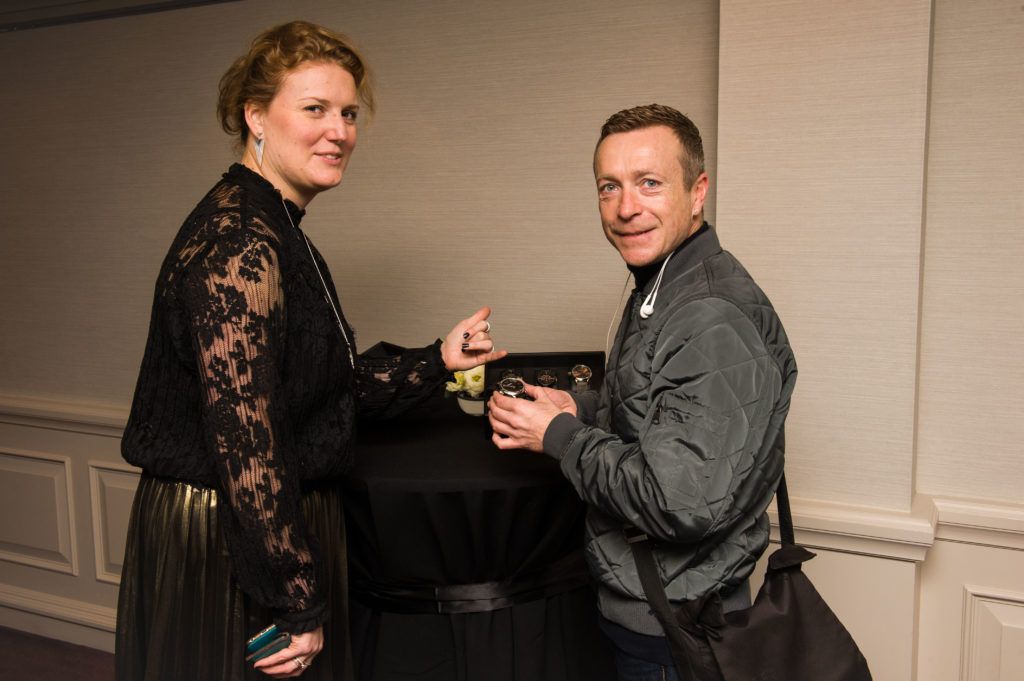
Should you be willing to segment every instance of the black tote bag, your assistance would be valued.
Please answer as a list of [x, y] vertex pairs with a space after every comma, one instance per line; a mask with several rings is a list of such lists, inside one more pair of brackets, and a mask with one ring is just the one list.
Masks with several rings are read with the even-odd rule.
[[644, 591], [665, 631], [680, 677], [688, 681], [872, 681], [867, 662], [850, 635], [802, 571], [801, 565], [816, 555], [795, 543], [786, 483], [783, 474], [776, 495], [780, 524], [782, 546], [770, 556], [764, 582], [750, 608], [723, 614], [718, 593], [687, 602], [675, 611], [670, 605], [656, 568], [649, 540], [644, 534], [630, 540]]

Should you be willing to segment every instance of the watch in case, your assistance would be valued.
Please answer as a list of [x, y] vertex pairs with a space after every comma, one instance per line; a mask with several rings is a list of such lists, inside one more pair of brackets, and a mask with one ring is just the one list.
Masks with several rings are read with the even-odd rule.
[[553, 388], [557, 387], [558, 379], [554, 371], [547, 369], [538, 369], [535, 376], [535, 381], [538, 386], [549, 388]]
[[573, 366], [569, 373], [573, 380], [573, 392], [584, 392], [589, 389], [589, 383], [592, 376], [592, 370], [586, 364], [578, 364]]

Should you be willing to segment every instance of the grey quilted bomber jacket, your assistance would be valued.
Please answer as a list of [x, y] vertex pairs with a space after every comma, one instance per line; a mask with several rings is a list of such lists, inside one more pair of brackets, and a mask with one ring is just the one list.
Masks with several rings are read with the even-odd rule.
[[643, 320], [638, 311], [654, 281], [632, 295], [616, 335], [592, 426], [565, 413], [555, 419], [545, 436], [545, 451], [560, 458], [563, 472], [590, 507], [587, 523], [587, 558], [592, 572], [611, 594], [602, 594], [602, 611], [606, 598], [645, 600], [623, 528], [634, 525], [657, 540], [655, 554], [670, 600], [686, 600], [743, 583], [769, 542], [769, 523], [765, 512], [781, 475], [784, 455], [783, 428], [797, 374], [795, 360], [782, 324], [768, 299], [735, 258], [721, 249], [714, 229], [709, 227], [692, 237], [668, 262], [652, 316]]

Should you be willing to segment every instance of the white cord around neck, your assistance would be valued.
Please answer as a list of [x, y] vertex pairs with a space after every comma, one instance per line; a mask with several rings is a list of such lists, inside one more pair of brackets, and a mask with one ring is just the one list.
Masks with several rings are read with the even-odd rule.
[[630, 279], [633, 275], [631, 273], [627, 272], [626, 280], [617, 306], [614, 311], [610, 320], [608, 330], [606, 336], [606, 358], [610, 358], [611, 348], [611, 341], [612, 329], [617, 318], [615, 310], [622, 310], [622, 300], [628, 288]]
[[351, 343], [341, 318], [339, 311], [332, 298], [323, 275], [320, 270], [315, 257], [309, 240], [305, 233], [299, 230], [292, 219], [286, 203], [282, 196], [282, 204], [286, 215], [293, 229], [301, 234], [305, 242], [310, 258], [319, 277], [323, 288], [324, 294], [336, 319], [337, 324], [345, 341], [348, 354], [352, 368], [355, 368], [354, 356]]
[[645, 300], [640, 309], [640, 314], [641, 318], [646, 319], [650, 317], [654, 312], [654, 304], [656, 300], [659, 288], [667, 265], [674, 252], [668, 255], [663, 263], [651, 292]]

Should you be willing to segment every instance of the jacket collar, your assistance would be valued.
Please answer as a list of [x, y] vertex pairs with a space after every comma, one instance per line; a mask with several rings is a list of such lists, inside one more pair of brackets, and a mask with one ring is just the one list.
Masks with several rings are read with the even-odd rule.
[[[705, 221], [697, 232], [690, 236], [679, 246], [675, 250], [665, 269], [662, 281], [662, 287], [710, 257], [722, 251], [715, 228]], [[647, 294], [652, 288], [664, 259], [641, 268], [629, 267], [637, 282], [637, 291]]]

